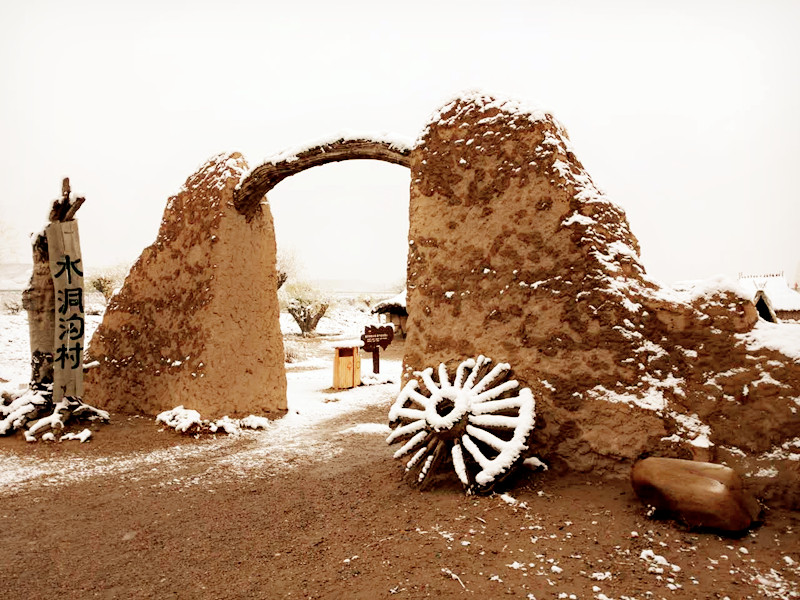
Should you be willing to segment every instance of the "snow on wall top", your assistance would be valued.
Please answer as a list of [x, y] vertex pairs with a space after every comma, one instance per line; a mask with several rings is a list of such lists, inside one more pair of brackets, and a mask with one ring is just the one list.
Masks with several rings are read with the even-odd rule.
[[[197, 167], [195, 174], [186, 181], [179, 189], [179, 193], [183, 193], [201, 188], [203, 186], [220, 190], [224, 188], [227, 179], [236, 177], [240, 178], [244, 172], [241, 162], [241, 154], [234, 152], [222, 152], [213, 156]], [[167, 208], [171, 207], [173, 203], [171, 198]]]
[[[533, 122], [548, 120], [554, 122], [567, 139], [568, 137], [566, 130], [553, 116], [550, 112], [542, 109], [520, 100], [496, 94], [490, 94], [481, 90], [465, 90], [454, 95], [446, 100], [439, 109], [432, 113], [413, 145], [417, 147], [425, 137], [431, 125], [438, 123], [444, 125], [457, 120], [463, 116], [463, 112], [476, 108], [481, 112], [487, 112], [498, 110], [502, 113], [517, 115], [526, 117]], [[448, 119], [444, 119], [444, 115], [460, 105], [460, 109]], [[491, 123], [496, 117], [488, 116], [479, 123]]]
[[[716, 275], [704, 280], [693, 280], [678, 282], [672, 285], [672, 291], [676, 292], [674, 299], [687, 303], [691, 303], [696, 300], [701, 299], [706, 299], [722, 293], [729, 292], [735, 296], [747, 300], [753, 300], [754, 292], [751, 294], [741, 282], [724, 275]], [[665, 295], [669, 294], [669, 291], [665, 291]]]
[[790, 288], [784, 276], [780, 275], [772, 275], [763, 277], [741, 277], [738, 282], [746, 294], [746, 298], [753, 300], [758, 291], [763, 291], [768, 298], [774, 310], [781, 311], [800, 311], [800, 293]]
[[383, 132], [364, 133], [347, 130], [343, 130], [337, 133], [311, 140], [266, 157], [261, 163], [244, 174], [242, 180], [246, 179], [257, 168], [267, 165], [274, 165], [284, 162], [295, 162], [300, 155], [313, 149], [344, 142], [354, 142], [359, 141], [386, 144], [392, 149], [402, 152], [409, 152], [412, 147], [412, 142], [409, 138], [395, 133]]

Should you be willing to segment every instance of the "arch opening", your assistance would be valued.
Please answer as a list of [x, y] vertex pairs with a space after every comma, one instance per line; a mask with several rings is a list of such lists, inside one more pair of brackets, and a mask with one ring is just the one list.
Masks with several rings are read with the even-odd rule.
[[288, 266], [293, 281], [306, 283], [339, 294], [345, 291], [387, 297], [397, 292], [397, 285], [404, 285], [407, 273], [410, 171], [385, 162], [367, 161], [350, 161], [331, 164], [299, 173], [276, 186], [266, 197], [272, 217], [279, 260]]

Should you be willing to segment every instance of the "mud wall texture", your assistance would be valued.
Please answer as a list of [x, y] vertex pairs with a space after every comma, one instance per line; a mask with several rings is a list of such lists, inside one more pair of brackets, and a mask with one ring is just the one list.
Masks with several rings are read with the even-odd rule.
[[776, 351], [757, 346], [749, 333], [758, 319], [753, 303], [722, 284], [680, 295], [649, 279], [639, 259], [639, 247], [623, 211], [598, 190], [574, 153], [565, 130], [551, 115], [475, 93], [453, 101], [436, 113], [412, 151], [408, 280], [408, 329], [403, 377], [437, 363], [484, 355], [511, 364], [519, 381], [532, 389], [537, 401], [537, 426], [533, 451], [553, 468], [601, 473], [626, 478], [635, 459], [649, 455], [724, 461], [742, 472], [759, 495], [800, 506], [800, 400], [800, 364]]
[[90, 342], [89, 354], [96, 366], [87, 370], [85, 399], [90, 404], [114, 411], [153, 414], [181, 405], [199, 411], [204, 418], [280, 413], [286, 410], [286, 386], [282, 336], [280, 331], [275, 262], [276, 252], [273, 223], [268, 204], [262, 202], [249, 222], [233, 206], [233, 193], [247, 167], [241, 154], [222, 154], [210, 160], [185, 182], [179, 193], [169, 199], [155, 243], [144, 250], [128, 276], [121, 291], [111, 299], [103, 321]]

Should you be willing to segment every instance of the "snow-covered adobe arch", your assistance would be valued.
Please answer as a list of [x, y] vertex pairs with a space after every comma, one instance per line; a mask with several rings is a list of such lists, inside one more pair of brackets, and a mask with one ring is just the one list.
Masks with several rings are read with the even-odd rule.
[[409, 167], [409, 144], [382, 136], [333, 137], [279, 154], [251, 170], [240, 153], [218, 154], [201, 167], [167, 203], [156, 242], [144, 250], [118, 294], [110, 301], [103, 322], [91, 340], [90, 351], [93, 367], [87, 372], [85, 397], [89, 403], [114, 411], [154, 414], [182, 405], [199, 411], [204, 418], [284, 412], [287, 407], [283, 348], [277, 295], [275, 231], [266, 193], [283, 179], [314, 166], [351, 159], [375, 159]]
[[240, 154], [224, 154], [210, 160], [169, 200], [156, 242], [143, 252], [92, 340], [91, 353], [98, 365], [87, 374], [85, 401], [112, 410], [156, 413], [182, 404], [210, 417], [286, 410], [286, 386], [277, 297], [274, 225], [265, 194], [284, 178], [315, 166], [349, 159], [377, 159], [410, 167], [408, 290], [409, 325], [404, 358], [405, 380], [431, 365], [483, 354], [514, 365], [515, 377], [537, 397], [537, 425], [531, 448], [554, 468], [627, 477], [632, 463], [646, 454], [724, 461], [751, 476], [746, 482], [762, 495], [800, 507], [800, 410], [800, 361], [760, 342], [752, 333], [759, 316], [750, 298], [736, 286], [719, 283], [681, 295], [648, 278], [639, 257], [639, 247], [622, 209], [597, 189], [577, 157], [565, 130], [551, 114], [478, 93], [461, 96], [441, 108], [412, 147], [383, 137], [336, 138], [279, 155], [251, 170]]

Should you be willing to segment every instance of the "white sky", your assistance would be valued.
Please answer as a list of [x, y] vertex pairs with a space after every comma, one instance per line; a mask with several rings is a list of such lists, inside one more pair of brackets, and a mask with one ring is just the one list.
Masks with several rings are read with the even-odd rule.
[[[0, 172], [5, 190], [0, 196], [1, 262], [28, 261], [27, 233], [40, 229], [49, 200], [58, 195], [63, 175], [88, 199], [78, 214], [86, 266], [132, 261], [154, 240], [166, 200], [205, 159], [221, 151], [240, 150], [253, 166], [272, 153], [342, 130], [392, 132], [414, 138], [441, 101], [464, 89], [477, 88], [519, 98], [551, 110], [567, 126], [578, 155], [598, 185], [626, 210], [649, 274], [666, 281], [730, 274], [784, 271], [790, 280], [800, 280], [800, 200], [796, 186], [800, 148], [800, 3], [794, 0], [622, 2], [530, 0], [517, 2], [413, 1], [390, 3], [371, 1], [312, 2], [143, 0], [124, 4], [102, 0], [19, 0], [0, 3]], [[405, 272], [409, 175], [405, 168], [372, 161], [353, 161], [309, 170], [281, 183], [269, 196], [280, 246], [293, 249], [309, 277], [401, 281]]]

